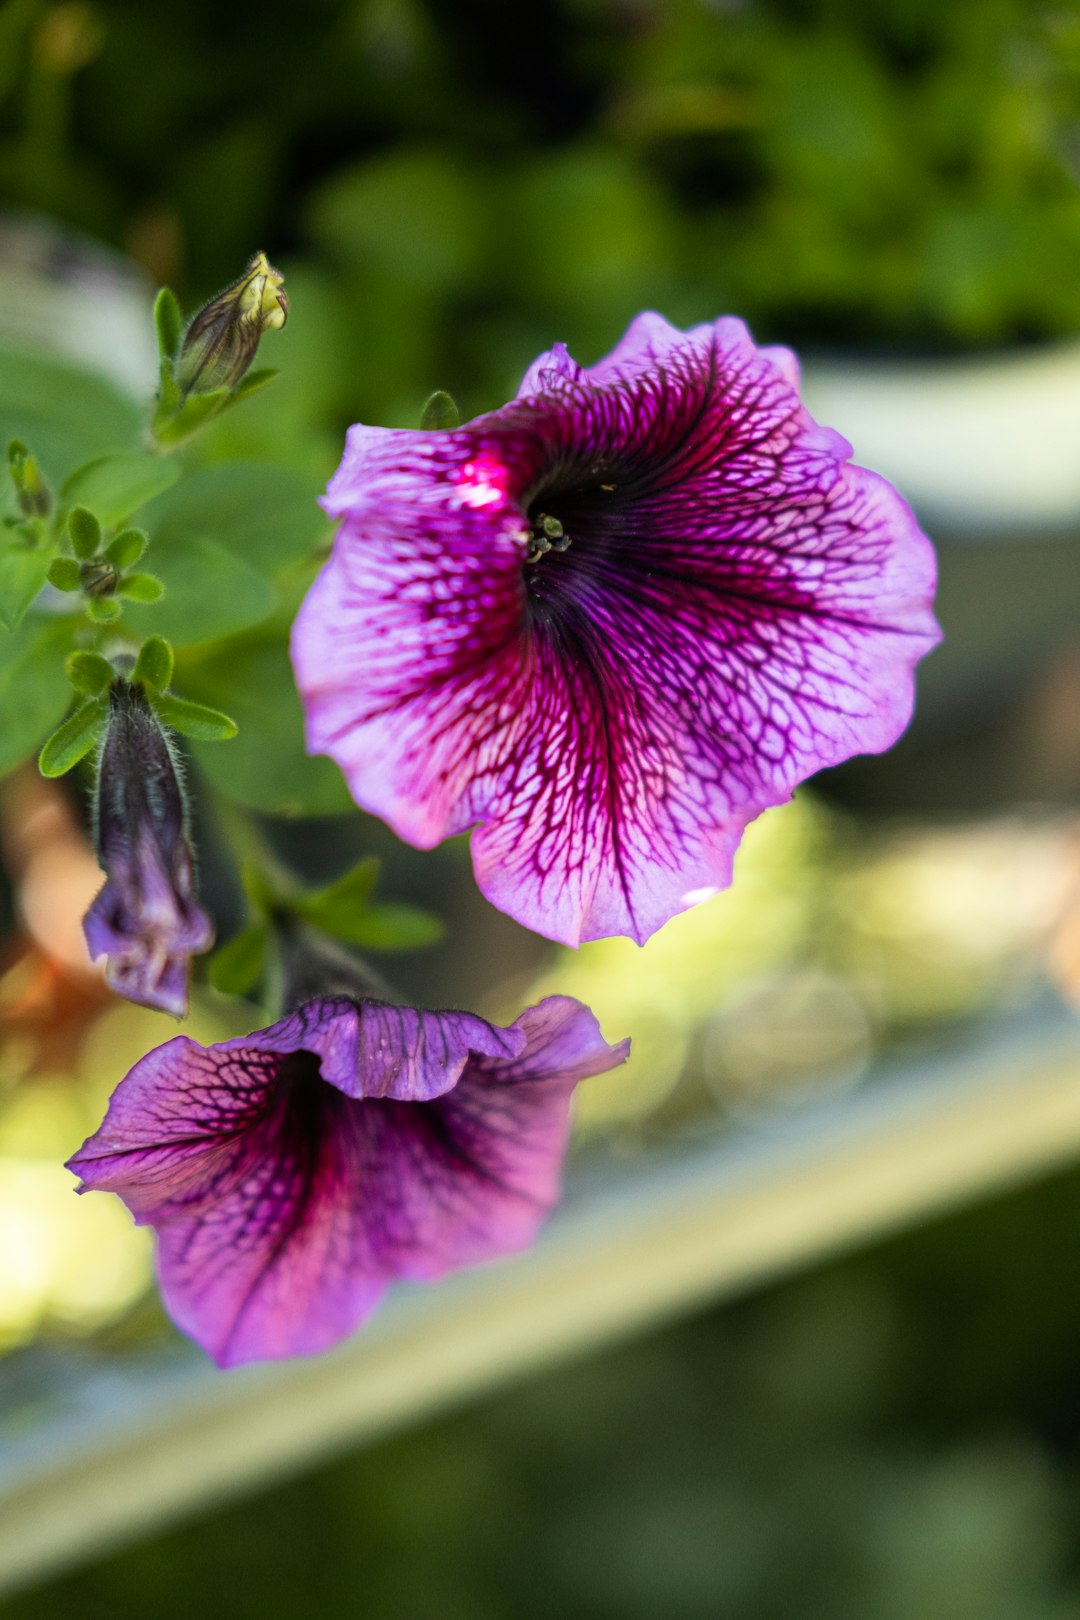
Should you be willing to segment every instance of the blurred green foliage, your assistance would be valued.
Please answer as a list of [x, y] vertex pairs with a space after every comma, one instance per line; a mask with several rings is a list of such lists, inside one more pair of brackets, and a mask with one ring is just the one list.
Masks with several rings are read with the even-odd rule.
[[149, 8], [133, 0], [8, 0], [0, 27], [0, 198], [63, 217], [123, 246], [190, 299], [206, 296], [259, 246], [310, 265], [300, 295], [325, 333], [316, 383], [325, 411], [410, 421], [432, 387], [443, 382], [477, 409], [495, 402], [535, 351], [560, 335], [590, 358], [611, 342], [635, 308], [655, 303], [682, 322], [730, 309], [747, 315], [763, 335], [798, 342], [950, 347], [1045, 337], [1080, 326], [1077, 278], [1044, 269], [1075, 264], [1080, 247], [1080, 9], [1074, 0], [1038, 7], [1016, 0], [771, 0], [723, 5], [701, 0], [548, 0], [529, 9], [530, 49], [522, 51], [517, 9], [492, 0], [313, 0], [301, 10], [272, 0], [252, 16], [203, 1]]

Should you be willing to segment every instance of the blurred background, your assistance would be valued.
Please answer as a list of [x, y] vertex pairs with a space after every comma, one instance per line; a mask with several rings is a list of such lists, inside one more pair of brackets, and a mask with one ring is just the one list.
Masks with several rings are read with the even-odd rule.
[[[379, 895], [440, 915], [445, 931], [413, 914], [417, 954], [378, 961], [409, 996], [503, 1016], [556, 987], [591, 1003], [610, 1038], [634, 1035], [631, 1065], [581, 1090], [574, 1169], [613, 1163], [629, 1176], [658, 1151], [862, 1094], [892, 1062], [931, 1062], [1080, 1000], [1080, 5], [1073, 0], [554, 0], [524, 8], [489, 0], [309, 0], [305, 7], [6, 0], [0, 18], [0, 430], [29, 440], [55, 482], [87, 456], [133, 442], [155, 379], [149, 303], [165, 281], [189, 310], [236, 276], [260, 246], [286, 275], [291, 319], [262, 352], [283, 377], [196, 442], [191, 477], [144, 509], [145, 526], [185, 561], [152, 625], [177, 642], [181, 690], [237, 714], [237, 742], [194, 749], [192, 777], [204, 887], [226, 939], [245, 919], [230, 847], [260, 840], [314, 882], [373, 852], [383, 861]], [[600, 357], [644, 306], [685, 325], [732, 311], [803, 356], [810, 405], [911, 498], [939, 546], [944, 646], [920, 669], [917, 719], [892, 753], [830, 771], [750, 829], [730, 893], [674, 921], [642, 951], [622, 940], [561, 952], [526, 934], [479, 899], [461, 842], [420, 856], [354, 810], [329, 762], [305, 759], [283, 637], [325, 525], [314, 505], [352, 420], [413, 427], [432, 388], [449, 388], [468, 416], [504, 402], [533, 356], [560, 338], [583, 363]], [[518, 1387], [509, 1393], [10, 1603], [12, 1616], [48, 1615], [76, 1599], [92, 1615], [297, 1613], [315, 1593], [387, 1620], [429, 1611], [469, 1620], [532, 1614], [1054, 1620], [1080, 1614], [1080, 1324], [1070, 1285], [1080, 1233], [1080, 1183], [1073, 1174]], [[85, 782], [43, 784], [21, 761], [62, 714], [67, 690], [46, 673], [44, 630], [0, 645], [0, 1392], [23, 1429], [48, 1410], [58, 1379], [183, 1353], [153, 1299], [147, 1238], [109, 1198], [74, 1199], [62, 1161], [94, 1126], [119, 1075], [174, 1025], [112, 999], [86, 961], [78, 919], [101, 880], [86, 837]], [[200, 986], [187, 1029], [207, 1040], [254, 1025], [255, 1010]], [[190, 563], [191, 534], [231, 569], [225, 591]], [[206, 1591], [227, 1570], [227, 1601]]]

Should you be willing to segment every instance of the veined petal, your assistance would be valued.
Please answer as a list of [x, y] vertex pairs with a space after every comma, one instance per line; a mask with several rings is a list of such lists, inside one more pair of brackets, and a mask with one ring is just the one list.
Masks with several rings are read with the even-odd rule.
[[345, 518], [331, 560], [311, 591], [294, 626], [293, 655], [312, 747], [337, 759], [358, 802], [422, 848], [473, 825], [476, 874], [487, 897], [531, 928], [569, 943], [621, 932], [642, 941], [671, 915], [726, 885], [744, 825], [819, 768], [892, 745], [911, 716], [914, 665], [940, 638], [932, 613], [934, 555], [906, 504], [884, 480], [849, 464], [850, 445], [809, 416], [797, 395], [795, 359], [786, 350], [756, 349], [743, 323], [730, 317], [684, 334], [653, 313], [638, 317], [611, 356], [585, 372], [559, 347], [530, 367], [518, 402], [447, 434], [353, 433], [328, 506]]
[[626, 1046], [608, 1048], [586, 1008], [558, 997], [530, 1010], [508, 1031], [461, 1013], [433, 1013], [332, 997], [315, 1000], [267, 1029], [207, 1048], [180, 1036], [146, 1056], [117, 1087], [102, 1127], [69, 1162], [85, 1187], [118, 1192], [139, 1222], [156, 1227], [162, 1294], [174, 1320], [222, 1364], [322, 1350], [359, 1325], [395, 1277], [428, 1278], [464, 1264], [510, 1252], [529, 1240], [557, 1195], [570, 1095], [578, 1080], [624, 1059]]

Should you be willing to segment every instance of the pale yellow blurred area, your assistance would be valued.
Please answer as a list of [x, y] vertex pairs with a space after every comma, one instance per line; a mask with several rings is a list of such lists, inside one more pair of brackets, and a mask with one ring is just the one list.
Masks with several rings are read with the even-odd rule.
[[[120, 1200], [103, 1193], [76, 1195], [76, 1179], [63, 1163], [100, 1124], [110, 1091], [143, 1053], [179, 1032], [176, 1022], [166, 1016], [119, 1002], [93, 1021], [80, 1045], [74, 1074], [35, 1076], [6, 1093], [0, 1116], [0, 1347], [7, 1350], [49, 1331], [81, 1337], [124, 1317], [149, 1287], [152, 1271], [152, 1241], [150, 1231], [137, 1228]], [[228, 1004], [212, 1009], [196, 1004], [181, 1030], [206, 1043], [237, 1032]]]
[[564, 951], [532, 992], [572, 994], [593, 1007], [609, 1040], [632, 1034], [633, 1050], [626, 1067], [590, 1080], [578, 1093], [577, 1126], [583, 1136], [639, 1124], [665, 1105], [685, 1077], [735, 1115], [856, 1084], [882, 1049], [931, 1036], [933, 1029], [1026, 1002], [1042, 991], [1074, 881], [1080, 838], [1075, 817], [1019, 814], [944, 827], [888, 827], [867, 835], [805, 793], [752, 823], [737, 857], [733, 888], [675, 918], [642, 948], [619, 938]]

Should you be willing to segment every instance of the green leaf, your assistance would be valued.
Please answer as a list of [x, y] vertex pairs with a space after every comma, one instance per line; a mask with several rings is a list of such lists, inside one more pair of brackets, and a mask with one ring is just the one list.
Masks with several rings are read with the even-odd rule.
[[77, 558], [88, 560], [92, 558], [98, 553], [101, 543], [101, 528], [97, 517], [85, 507], [76, 504], [68, 514], [68, 530], [73, 550]]
[[425, 431], [454, 429], [460, 425], [461, 419], [460, 412], [456, 403], [450, 394], [444, 390], [439, 389], [434, 391], [427, 399], [421, 415], [420, 428]]
[[371, 904], [350, 914], [342, 910], [320, 918], [318, 924], [324, 931], [343, 941], [370, 949], [387, 951], [421, 949], [437, 943], [443, 937], [444, 925], [438, 917], [421, 908], [402, 903], [387, 902]]
[[169, 287], [162, 287], [156, 297], [154, 308], [154, 320], [159, 352], [163, 360], [174, 361], [177, 354], [183, 329], [183, 316], [175, 295]]
[[144, 603], [156, 603], [164, 596], [165, 588], [161, 580], [157, 577], [148, 573], [137, 573], [120, 580], [116, 587], [117, 593], [135, 602]]
[[192, 739], [206, 742], [228, 740], [236, 736], [238, 729], [235, 721], [219, 710], [157, 691], [151, 695], [151, 701], [160, 719], [180, 734]]
[[259, 622], [272, 612], [277, 602], [274, 590], [261, 574], [213, 540], [193, 534], [171, 536], [167, 544], [155, 537], [154, 563], [166, 591], [165, 600], [152, 606], [131, 602], [128, 621], [138, 630], [160, 633], [179, 648], [212, 641]]
[[122, 604], [113, 597], [89, 597], [85, 604], [85, 610], [89, 618], [96, 623], [112, 623], [120, 617], [122, 612]]
[[169, 642], [159, 635], [148, 637], [140, 649], [133, 672], [132, 679], [163, 692], [169, 687], [172, 677], [174, 662], [173, 650]]
[[103, 457], [79, 468], [65, 480], [61, 493], [64, 506], [77, 503], [93, 510], [103, 528], [112, 528], [127, 519], [147, 502], [170, 487], [180, 477], [180, 467], [174, 460], [151, 454], [134, 452]]
[[68, 681], [80, 693], [89, 697], [97, 697], [107, 690], [115, 678], [116, 672], [108, 659], [99, 654], [86, 651], [76, 651], [69, 654], [64, 666]]
[[107, 721], [107, 704], [100, 698], [85, 703], [60, 725], [44, 745], [39, 756], [39, 768], [43, 776], [50, 778], [61, 776], [71, 769], [93, 748]]
[[378, 879], [379, 861], [369, 856], [333, 883], [320, 890], [305, 895], [296, 904], [295, 909], [307, 919], [329, 933], [345, 937], [340, 931], [340, 926], [346, 926], [366, 907]]
[[105, 556], [117, 569], [124, 570], [134, 566], [142, 557], [147, 549], [148, 535], [140, 529], [127, 529], [118, 534], [106, 547]]
[[47, 581], [57, 589], [66, 592], [78, 591], [81, 587], [81, 578], [79, 564], [73, 557], [56, 557], [47, 567]]
[[44, 624], [32, 615], [15, 631], [0, 638], [0, 777], [16, 767], [35, 752], [42, 740], [63, 717], [71, 702], [71, 689], [64, 675], [64, 659], [77, 619], [52, 619]]
[[160, 553], [193, 534], [215, 540], [270, 579], [297, 561], [310, 555], [330, 533], [329, 523], [316, 504], [317, 489], [310, 479], [296, 469], [264, 462], [235, 462], [192, 469], [177, 486], [156, 499], [144, 515], [154, 535], [155, 567]]
[[236, 404], [268, 387], [280, 376], [280, 370], [275, 368], [261, 368], [248, 373], [233, 390], [230, 405]]
[[158, 424], [168, 422], [179, 407], [181, 399], [180, 389], [175, 377], [173, 363], [164, 358], [161, 363], [158, 398], [154, 418], [154, 430], [156, 434]]
[[209, 420], [219, 412], [231, 397], [229, 388], [219, 388], [203, 393], [190, 395], [175, 411], [167, 413], [160, 408], [155, 417], [154, 430], [156, 441], [164, 447], [175, 447], [196, 432]]
[[322, 889], [291, 899], [289, 903], [298, 914], [325, 933], [345, 942], [379, 950], [400, 950], [420, 948], [436, 943], [443, 935], [443, 925], [436, 916], [418, 907], [400, 903], [373, 903], [370, 898], [378, 879], [379, 861], [368, 856], [341, 877]]
[[24, 352], [0, 345], [0, 444], [14, 436], [32, 445], [35, 456], [55, 484], [75, 467], [90, 458], [135, 446], [144, 423], [143, 406], [102, 376], [62, 361]]
[[29, 549], [20, 544], [7, 546], [0, 554], [0, 622], [9, 630], [14, 630], [46, 581], [49, 565], [49, 554], [43, 550]]
[[209, 960], [209, 979], [214, 988], [225, 994], [243, 995], [256, 985], [264, 971], [268, 938], [268, 929], [265, 923], [257, 923], [248, 927], [213, 953]]
[[227, 751], [196, 744], [193, 751], [200, 769], [224, 795], [252, 808], [283, 814], [331, 814], [355, 809], [338, 769], [327, 759], [308, 756], [305, 750], [302, 715], [284, 639], [264, 630], [234, 639], [208, 657], [183, 669], [184, 691], [203, 700], [226, 706], [240, 726], [240, 735]]

